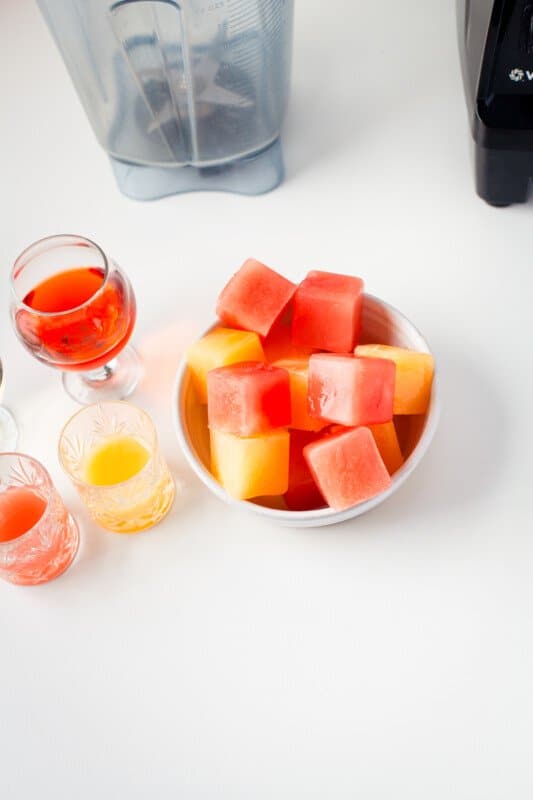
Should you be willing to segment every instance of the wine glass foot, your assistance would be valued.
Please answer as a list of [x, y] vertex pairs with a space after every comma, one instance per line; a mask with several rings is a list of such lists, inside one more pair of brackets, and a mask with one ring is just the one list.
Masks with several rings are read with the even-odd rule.
[[77, 402], [84, 405], [107, 401], [123, 400], [130, 396], [136, 388], [143, 374], [142, 363], [134, 348], [130, 346], [124, 349], [119, 355], [108, 364], [96, 370], [89, 372], [65, 372], [62, 377], [63, 385], [69, 396]]
[[16, 450], [18, 439], [18, 431], [16, 423], [10, 412], [4, 407], [0, 406], [0, 452], [11, 452]]

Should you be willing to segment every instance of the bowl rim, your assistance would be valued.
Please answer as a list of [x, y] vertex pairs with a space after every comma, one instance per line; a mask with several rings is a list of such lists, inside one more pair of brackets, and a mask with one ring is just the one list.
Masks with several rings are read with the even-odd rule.
[[[423, 433], [414, 449], [401, 467], [392, 477], [391, 485], [383, 492], [367, 500], [342, 510], [335, 510], [330, 507], [305, 511], [295, 511], [271, 508], [254, 503], [248, 500], [242, 500], [231, 497], [215, 479], [210, 472], [201, 462], [194, 451], [183, 417], [183, 406], [188, 366], [184, 353], [175, 377], [172, 394], [172, 416], [174, 429], [186, 461], [203, 484], [218, 498], [227, 504], [242, 508], [248, 512], [258, 514], [273, 521], [294, 527], [314, 527], [333, 524], [361, 515], [379, 505], [400, 488], [424, 457], [434, 437], [440, 417], [441, 403], [438, 368], [435, 364], [430, 402]], [[390, 312], [393, 317], [401, 321], [419, 341], [420, 346], [417, 352], [433, 353], [426, 339], [415, 325], [401, 312], [393, 306], [372, 294], [364, 293], [366, 298]], [[206, 329], [198, 338], [205, 335], [220, 324], [215, 322]]]

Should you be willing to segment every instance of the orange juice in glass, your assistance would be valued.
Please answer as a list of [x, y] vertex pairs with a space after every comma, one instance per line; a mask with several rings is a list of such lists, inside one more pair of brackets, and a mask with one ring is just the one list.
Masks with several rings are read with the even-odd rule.
[[29, 585], [46, 582], [58, 576], [69, 567], [79, 547], [79, 534], [77, 524], [68, 511], [54, 486], [48, 473], [42, 465], [31, 457], [17, 453], [0, 453], [0, 576], [11, 583]]
[[152, 527], [164, 518], [170, 509], [175, 495], [174, 482], [159, 447], [156, 431], [149, 416], [139, 408], [125, 402], [107, 402], [85, 407], [72, 417], [60, 436], [59, 453], [61, 464], [71, 479], [95, 522], [103, 528], [117, 533], [134, 533]]

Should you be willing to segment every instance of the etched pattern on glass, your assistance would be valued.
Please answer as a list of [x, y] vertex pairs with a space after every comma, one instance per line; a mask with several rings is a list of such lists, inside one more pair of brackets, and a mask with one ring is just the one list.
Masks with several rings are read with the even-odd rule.
[[30, 489], [46, 501], [46, 508], [41, 518], [33, 528], [18, 538], [0, 543], [0, 577], [17, 584], [35, 584], [47, 581], [58, 576], [70, 565], [76, 554], [79, 544], [79, 534], [77, 525], [52, 484], [46, 471], [35, 461], [25, 456], [5, 456], [10, 459], [5, 471], [0, 474], [0, 493], [11, 487], [22, 487]]
[[[138, 409], [125, 403], [104, 403], [89, 407], [78, 413], [65, 428], [60, 443], [60, 456], [64, 467], [76, 486], [77, 490], [95, 522], [103, 528], [120, 533], [138, 532], [157, 524], [168, 512], [175, 497], [175, 484], [164, 459], [159, 450], [155, 433], [149, 417]], [[144, 446], [150, 455], [149, 460], [140, 472], [122, 483], [100, 486], [88, 484], [85, 478], [86, 465], [91, 453], [106, 440], [119, 436], [133, 437]]]

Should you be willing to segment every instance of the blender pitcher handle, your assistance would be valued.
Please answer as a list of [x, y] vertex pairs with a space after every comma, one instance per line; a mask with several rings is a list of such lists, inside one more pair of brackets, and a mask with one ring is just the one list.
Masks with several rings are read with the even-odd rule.
[[118, 0], [109, 7], [110, 23], [133, 80], [149, 113], [150, 122], [146, 133], [151, 134], [158, 131], [169, 152], [170, 157], [177, 163], [188, 163], [196, 161], [198, 151], [195, 118], [191, 64], [186, 27], [181, 6], [176, 0]]

